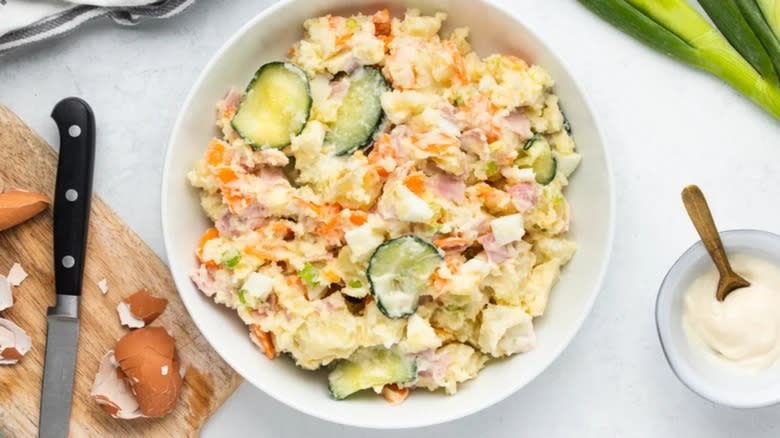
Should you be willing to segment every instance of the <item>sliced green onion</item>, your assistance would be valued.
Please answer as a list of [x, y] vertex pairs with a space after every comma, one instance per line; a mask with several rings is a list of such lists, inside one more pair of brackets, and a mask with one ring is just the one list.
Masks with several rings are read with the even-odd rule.
[[311, 264], [307, 262], [302, 269], [298, 273], [300, 277], [304, 283], [307, 287], [312, 288], [316, 287], [320, 284], [319, 281], [319, 270]]
[[247, 305], [246, 294], [246, 290], [241, 289], [238, 293], [238, 297], [241, 304], [245, 306]]
[[[731, 44], [753, 67], [763, 77], [774, 84], [778, 84], [778, 78], [769, 55], [749, 23], [742, 13], [735, 0], [698, 0], [699, 3], [722, 33]], [[757, 10], [755, 3], [751, 1]]]
[[349, 287], [352, 288], [358, 288], [362, 287], [362, 282], [359, 280], [350, 280], [348, 284]]
[[239, 263], [242, 257], [241, 252], [234, 248], [233, 248], [223, 253], [221, 259], [221, 263], [228, 268], [232, 268], [236, 267]]
[[357, 28], [358, 26], [358, 21], [354, 18], [349, 18], [346, 23], [346, 27], [350, 30], [353, 30]]
[[498, 171], [498, 167], [496, 163], [493, 161], [491, 161], [487, 163], [485, 170], [485, 174], [487, 177], [491, 177], [495, 175]]
[[585, 6], [604, 19], [620, 29], [659, 51], [688, 64], [705, 70], [717, 76], [752, 100], [776, 118], [780, 120], [780, 88], [763, 77], [730, 45], [727, 40], [684, 0], [577, 0]]

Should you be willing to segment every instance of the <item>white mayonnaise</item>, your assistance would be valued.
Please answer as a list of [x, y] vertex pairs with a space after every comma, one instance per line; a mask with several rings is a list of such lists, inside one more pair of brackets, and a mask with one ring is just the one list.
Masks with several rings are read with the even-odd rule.
[[683, 323], [689, 339], [694, 343], [711, 349], [727, 361], [746, 368], [760, 369], [770, 367], [780, 355], [780, 268], [764, 259], [744, 254], [738, 254], [728, 256], [734, 270], [750, 282], [752, 286], [733, 291], [723, 302], [716, 301], [716, 292], [719, 275], [714, 266], [701, 276], [692, 282], [685, 294], [684, 301]]

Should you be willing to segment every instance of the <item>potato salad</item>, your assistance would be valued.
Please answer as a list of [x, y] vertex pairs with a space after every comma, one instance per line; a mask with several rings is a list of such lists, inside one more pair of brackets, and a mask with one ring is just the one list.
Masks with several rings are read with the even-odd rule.
[[527, 352], [535, 347], [534, 318], [544, 315], [548, 299], [564, 265], [572, 258], [577, 245], [565, 237], [571, 220], [569, 206], [563, 191], [580, 160], [572, 139], [570, 126], [553, 91], [554, 80], [544, 69], [509, 54], [477, 55], [470, 46], [467, 27], [441, 32], [447, 14], [423, 15], [413, 8], [400, 17], [392, 17], [387, 10], [347, 17], [329, 15], [305, 20], [303, 38], [290, 48], [287, 58], [262, 65], [244, 91], [232, 90], [217, 104], [217, 133], [188, 177], [200, 192], [202, 207], [214, 225], [195, 243], [198, 264], [191, 277], [198, 288], [215, 302], [236, 310], [252, 339], [270, 360], [285, 353], [302, 369], [329, 368], [329, 393], [338, 401], [362, 390], [373, 390], [392, 403], [403, 401], [415, 387], [454, 394], [462, 382], [475, 378], [489, 360]]

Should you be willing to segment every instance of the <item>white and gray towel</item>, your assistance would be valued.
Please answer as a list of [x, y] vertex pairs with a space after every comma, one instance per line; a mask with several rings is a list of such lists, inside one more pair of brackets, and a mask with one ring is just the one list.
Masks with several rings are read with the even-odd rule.
[[85, 22], [98, 17], [107, 16], [122, 25], [134, 25], [143, 17], [166, 18], [178, 14], [192, 4], [196, 0], [0, 0], [0, 55], [13, 49], [27, 44], [62, 35], [74, 29]]

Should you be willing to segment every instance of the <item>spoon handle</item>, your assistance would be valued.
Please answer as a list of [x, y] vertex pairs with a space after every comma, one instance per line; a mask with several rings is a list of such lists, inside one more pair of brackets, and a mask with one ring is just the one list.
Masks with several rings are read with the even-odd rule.
[[721, 240], [706, 200], [698, 186], [694, 185], [688, 185], [682, 192], [682, 199], [689, 216], [695, 227], [705, 247], [709, 253], [719, 272], [721, 277], [730, 276], [734, 274], [727, 257]]

